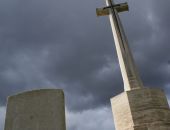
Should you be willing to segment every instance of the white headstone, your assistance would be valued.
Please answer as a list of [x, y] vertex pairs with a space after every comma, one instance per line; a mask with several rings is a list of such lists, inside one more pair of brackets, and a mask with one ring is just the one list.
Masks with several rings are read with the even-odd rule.
[[43, 89], [39, 90], [36, 90], [28, 92], [26, 92], [16, 95], [9, 97], [8, 100], [5, 125], [5, 130], [66, 130], [65, 119], [65, 111], [64, 94], [62, 90], [56, 89]]

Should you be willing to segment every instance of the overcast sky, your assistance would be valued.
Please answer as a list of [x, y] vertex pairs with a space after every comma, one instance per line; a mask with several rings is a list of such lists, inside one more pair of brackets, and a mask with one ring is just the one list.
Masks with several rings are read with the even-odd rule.
[[[0, 130], [3, 130], [6, 106], [6, 102], [7, 96], [13, 95], [20, 92], [28, 90], [44, 88], [60, 88], [64, 89], [66, 98], [67, 116], [67, 130], [114, 130], [114, 126], [112, 116], [110, 104], [110, 98], [123, 91], [123, 85], [111, 30], [108, 17], [96, 17], [95, 8], [105, 6], [104, 0], [73, 0], [69, 1], [65, 0], [0, 0]], [[170, 97], [170, 15], [169, 0], [128, 0], [130, 11], [122, 13], [120, 15], [136, 63], [145, 86], [154, 87], [158, 87], [164, 89], [168, 97]], [[117, 3], [126, 1], [121, 0], [116, 0]]]

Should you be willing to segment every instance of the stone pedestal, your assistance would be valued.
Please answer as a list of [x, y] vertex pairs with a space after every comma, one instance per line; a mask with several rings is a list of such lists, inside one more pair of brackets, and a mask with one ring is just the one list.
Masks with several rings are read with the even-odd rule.
[[146, 88], [142, 89], [138, 89], [124, 92], [117, 96], [112, 98], [111, 101], [112, 111], [113, 113], [116, 130], [170, 130], [170, 111], [168, 103], [165, 95], [163, 91], [159, 89], [155, 89]]
[[5, 126], [5, 130], [66, 130], [65, 121], [65, 109], [64, 98], [64, 94], [62, 90], [54, 89], [43, 89], [41, 90], [37, 90], [23, 93], [9, 97], [8, 100], [6, 117]]

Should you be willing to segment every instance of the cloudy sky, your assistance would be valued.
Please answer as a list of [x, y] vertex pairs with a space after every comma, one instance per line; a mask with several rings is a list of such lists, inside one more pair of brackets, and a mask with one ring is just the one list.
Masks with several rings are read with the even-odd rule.
[[[0, 130], [3, 130], [5, 117], [6, 103], [7, 96], [13, 95], [20, 92], [28, 90], [44, 88], [61, 88], [65, 91], [67, 114], [67, 130], [101, 130], [105, 129], [110, 130], [114, 130], [114, 126], [112, 116], [110, 104], [110, 98], [123, 91], [123, 85], [114, 45], [112, 34], [108, 17], [96, 17], [95, 12], [95, 8], [105, 6], [104, 0], [73, 0], [69, 1], [63, 0], [0, 0]], [[128, 40], [141, 76], [145, 86], [161, 88], [165, 90], [168, 98], [170, 99], [170, 15], [169, 0], [159, 1], [161, 0], [128, 0], [130, 11], [120, 14]], [[116, 3], [126, 1], [120, 0], [116, 0]]]

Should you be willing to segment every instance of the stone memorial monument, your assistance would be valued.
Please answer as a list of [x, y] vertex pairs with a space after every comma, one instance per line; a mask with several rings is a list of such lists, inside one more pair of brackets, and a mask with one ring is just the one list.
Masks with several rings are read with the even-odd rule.
[[119, 63], [124, 84], [124, 92], [116, 96], [111, 99], [112, 112], [113, 112], [114, 119], [116, 130], [170, 130], [170, 109], [165, 95], [163, 91], [159, 89], [155, 89], [147, 88], [144, 87], [136, 68], [131, 52], [129, 47], [128, 42], [123, 29], [118, 13], [120, 12], [127, 11], [128, 7], [127, 3], [117, 4], [113, 4], [115, 3], [111, 0], [106, 0], [106, 7], [96, 9], [97, 16], [100, 16], [109, 15], [111, 25], [114, 39], [118, 58]]
[[65, 112], [64, 95], [63, 91], [58, 89], [43, 89], [39, 90], [36, 90], [22, 93], [9, 97], [8, 100], [6, 116], [5, 125], [5, 130], [66, 130], [65, 119]]

